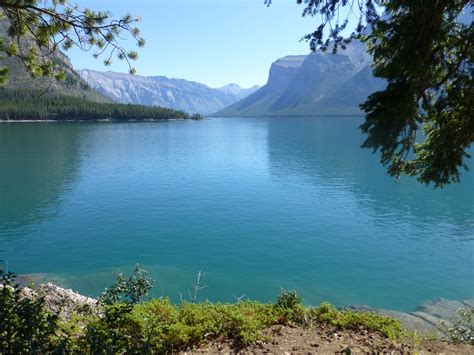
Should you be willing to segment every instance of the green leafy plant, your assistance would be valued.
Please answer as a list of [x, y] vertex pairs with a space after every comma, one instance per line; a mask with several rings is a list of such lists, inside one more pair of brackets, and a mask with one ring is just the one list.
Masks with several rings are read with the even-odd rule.
[[[473, 68], [474, 54], [472, 50], [474, 31], [472, 19], [472, 1], [467, 0], [431, 2], [429, 7], [424, 1], [402, 0], [366, 0], [362, 1], [332, 0], [296, 0], [297, 4], [305, 6], [302, 15], [316, 17], [320, 21], [315, 30], [303, 37], [308, 41], [312, 51], [329, 50], [335, 53], [340, 49], [344, 50], [353, 39], [362, 40], [373, 58], [372, 73], [375, 77], [383, 79], [387, 82], [386, 88], [371, 94], [360, 106], [367, 116], [360, 128], [366, 137], [362, 147], [380, 152], [380, 162], [387, 167], [387, 172], [397, 178], [403, 175], [414, 176], [422, 183], [441, 187], [454, 182], [459, 182], [463, 171], [468, 169], [469, 149], [474, 141], [474, 99]], [[268, 6], [272, 0], [264, 0]], [[464, 14], [468, 20], [461, 20]]]
[[0, 291], [0, 353], [5, 354], [40, 353], [44, 353], [54, 350], [58, 344], [57, 332], [58, 328], [57, 316], [50, 313], [45, 309], [45, 303], [44, 298], [40, 297], [33, 299], [29, 299], [23, 296], [20, 287], [14, 283], [14, 274], [8, 273], [3, 275], [2, 280], [2, 287]]
[[286, 291], [282, 289], [281, 290], [276, 303], [277, 307], [289, 309], [294, 309], [300, 307], [301, 307], [303, 301], [302, 297], [299, 296], [296, 291]]
[[[144, 353], [166, 353], [185, 350], [190, 347], [199, 346], [207, 341], [214, 340], [232, 343], [235, 348], [240, 348], [266, 338], [263, 331], [274, 325], [297, 325], [303, 327], [326, 324], [342, 329], [365, 329], [382, 334], [393, 340], [405, 335], [398, 321], [367, 312], [356, 312], [348, 310], [340, 310], [326, 302], [317, 307], [303, 307], [302, 298], [294, 291], [281, 291], [275, 303], [265, 303], [240, 300], [231, 304], [184, 302], [173, 304], [168, 298], [156, 298], [146, 302], [140, 302], [153, 285], [146, 272], [137, 265], [132, 275], [127, 278], [122, 273], [118, 277], [116, 283], [105, 291], [101, 299], [102, 305], [97, 312], [77, 312], [67, 319], [60, 320], [48, 311], [43, 298], [35, 296], [33, 300], [26, 298], [19, 287], [13, 284], [13, 274], [8, 274], [3, 277], [3, 286], [0, 291], [0, 353]], [[472, 312], [466, 315], [472, 322]], [[197, 285], [203, 284], [198, 280]]]
[[83, 348], [86, 352], [93, 353], [121, 353], [125, 351], [132, 352], [139, 352], [142, 344], [141, 337], [141, 328], [139, 323], [135, 321], [131, 315], [133, 308], [132, 304], [119, 303], [106, 307], [103, 317], [97, 317], [87, 324], [85, 335], [79, 341]]
[[167, 299], [156, 299], [136, 306], [133, 313], [136, 320], [142, 324], [144, 333], [148, 339], [153, 339], [147, 346], [158, 351], [169, 351], [183, 349], [190, 346], [198, 345], [204, 341], [212, 339], [223, 339], [233, 342], [239, 346], [243, 346], [264, 338], [261, 332], [269, 326], [277, 322], [278, 314], [274, 305], [248, 301], [240, 302], [235, 304], [207, 303], [197, 303], [183, 302], [178, 305], [174, 305]]
[[328, 303], [323, 303], [318, 307], [307, 309], [307, 315], [312, 322], [318, 322], [332, 325], [342, 329], [357, 329], [362, 328], [367, 330], [379, 332], [380, 333], [391, 339], [397, 339], [401, 337], [405, 334], [401, 323], [397, 320], [390, 318], [381, 316], [371, 312], [364, 312], [348, 310], [339, 310], [334, 306]]
[[[40, 1], [36, 0], [0, 0], [0, 20], [6, 22], [8, 36], [0, 39], [0, 56], [16, 57], [31, 76], [36, 77], [44, 76], [59, 79], [65, 79], [64, 74], [56, 64], [55, 55], [60, 49], [66, 51], [74, 47], [86, 52], [93, 51], [93, 57], [97, 58], [104, 55], [104, 65], [110, 65], [113, 57], [125, 61], [128, 65], [130, 73], [134, 74], [136, 70], [130, 63], [138, 58], [137, 51], [125, 48], [122, 44], [126, 42], [125, 36], [140, 48], [146, 44], [136, 25], [140, 18], [127, 14], [119, 18], [112, 18], [108, 11], [95, 11], [89, 8], [82, 8], [65, 0]], [[8, 73], [6, 68], [0, 67], [0, 83], [6, 82]]]
[[153, 287], [153, 280], [148, 277], [148, 272], [141, 268], [139, 264], [137, 264], [132, 275], [127, 279], [121, 272], [117, 277], [116, 283], [105, 290], [98, 301], [103, 304], [110, 305], [115, 303], [126, 302], [137, 304], [147, 295], [149, 290]]

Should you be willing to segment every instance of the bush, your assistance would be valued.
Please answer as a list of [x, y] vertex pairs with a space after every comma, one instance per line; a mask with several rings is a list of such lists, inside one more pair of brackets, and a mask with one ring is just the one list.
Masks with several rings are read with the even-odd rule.
[[166, 298], [158, 298], [145, 302], [139, 303], [151, 287], [151, 281], [144, 270], [137, 265], [133, 275], [127, 278], [121, 274], [117, 279], [117, 283], [105, 291], [102, 298], [101, 314], [77, 314], [62, 323], [58, 323], [57, 317], [46, 311], [44, 299], [38, 298], [31, 300], [22, 297], [20, 289], [12, 284], [12, 274], [3, 278], [3, 288], [0, 293], [0, 353], [62, 353], [66, 352], [85, 353], [165, 353], [184, 350], [210, 340], [226, 341], [231, 342], [237, 347], [242, 347], [260, 340], [264, 340], [263, 330], [277, 324], [285, 325], [294, 324], [305, 326], [320, 324], [327, 324], [343, 329], [365, 329], [378, 332], [392, 339], [400, 337], [403, 333], [399, 322], [389, 318], [382, 317], [372, 313], [337, 309], [332, 305], [325, 303], [318, 307], [304, 307], [300, 296], [294, 291], [281, 291], [275, 304], [247, 301], [230, 304], [181, 302], [178, 306]]
[[129, 304], [114, 304], [106, 308], [103, 317], [95, 317], [87, 325], [85, 333], [83, 337], [79, 339], [79, 343], [83, 351], [90, 353], [120, 353], [124, 351], [137, 352], [141, 351], [142, 340], [142, 330], [139, 322], [135, 321], [131, 314], [133, 310], [133, 305]]
[[397, 339], [404, 335], [403, 327], [399, 321], [391, 318], [381, 316], [371, 312], [363, 312], [347, 310], [340, 310], [328, 303], [322, 303], [319, 307], [313, 308], [309, 308], [307, 312], [309, 319], [314, 322], [329, 324], [342, 329], [364, 329], [378, 332], [391, 339]]
[[11, 272], [2, 276], [2, 287], [0, 291], [0, 353], [5, 354], [38, 353], [44, 353], [54, 350], [59, 344], [59, 340], [57, 336], [58, 327], [57, 316], [46, 312], [44, 298], [39, 297], [33, 300], [24, 297], [18, 285], [13, 282], [14, 276]]
[[303, 300], [294, 290], [292, 291], [286, 291], [282, 289], [277, 299], [276, 306], [281, 308], [284, 309], [295, 309], [301, 307]]
[[177, 306], [170, 303], [169, 299], [156, 299], [135, 307], [134, 311], [135, 319], [142, 323], [144, 332], [154, 339], [153, 343], [161, 344], [161, 350], [182, 349], [189, 346], [197, 345], [207, 339], [215, 339], [219, 338], [234, 342], [239, 345], [246, 345], [262, 338], [261, 331], [276, 321], [277, 313], [272, 305], [247, 301], [236, 304], [204, 303], [199, 304], [184, 302]]
[[113, 303], [128, 302], [134, 304], [138, 303], [147, 295], [149, 290], [153, 287], [153, 280], [148, 277], [148, 272], [141, 268], [139, 264], [137, 264], [132, 275], [127, 280], [121, 272], [117, 277], [116, 283], [105, 290], [99, 299], [99, 302], [103, 304], [110, 305], [115, 304]]

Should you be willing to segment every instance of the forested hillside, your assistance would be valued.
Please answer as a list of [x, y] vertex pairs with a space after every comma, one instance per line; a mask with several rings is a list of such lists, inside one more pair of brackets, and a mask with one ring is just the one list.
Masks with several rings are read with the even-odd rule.
[[103, 120], [107, 119], [118, 120], [153, 120], [202, 118], [198, 115], [192, 116], [184, 112], [160, 107], [150, 107], [138, 105], [94, 102], [82, 97], [62, 95], [58, 95], [51, 93], [46, 93], [43, 97], [41, 92], [37, 90], [13, 89], [8, 89], [2, 88], [0, 91], [0, 120], [57, 120], [61, 121], [68, 120]]
[[[67, 56], [60, 51], [53, 54], [58, 71], [62, 71], [66, 74], [64, 80], [57, 80], [51, 77], [32, 78], [25, 69], [23, 64], [18, 58], [5, 55], [0, 60], [0, 67], [8, 67], [8, 80], [4, 86], [0, 88], [0, 120], [102, 120], [106, 119], [121, 120], [152, 120], [202, 118], [198, 116], [192, 116], [182, 111], [158, 107], [151, 107], [135, 105], [118, 104], [93, 90], [74, 70]], [[7, 19], [0, 16], [0, 37], [4, 39], [5, 43], [9, 43], [7, 31], [9, 25]]]
[[[15, 57], [11, 57], [4, 55], [0, 59], [0, 67], [8, 67], [8, 80], [5, 86], [6, 89], [19, 90], [32, 90], [42, 92], [48, 91], [52, 95], [56, 94], [79, 97], [89, 100], [99, 102], [112, 102], [111, 100], [96, 92], [84, 81], [80, 77], [74, 70], [70, 62], [69, 58], [60, 51], [56, 51], [53, 55], [58, 71], [64, 71], [65, 77], [64, 81], [59, 81], [53, 78], [45, 77], [33, 79], [27, 72], [19, 59]], [[7, 31], [9, 23], [6, 17], [2, 17], [2, 13], [0, 11], [0, 38], [3, 38], [7, 46], [10, 42]], [[2, 95], [6, 92], [2, 90]]]

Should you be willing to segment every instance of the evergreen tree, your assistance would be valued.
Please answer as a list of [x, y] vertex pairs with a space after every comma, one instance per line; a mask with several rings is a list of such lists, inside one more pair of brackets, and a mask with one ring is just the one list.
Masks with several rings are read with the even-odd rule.
[[[130, 62], [136, 59], [138, 54], [135, 50], [128, 50], [122, 45], [124, 36], [128, 34], [140, 48], [146, 43], [135, 24], [140, 19], [129, 14], [114, 20], [107, 11], [94, 11], [87, 8], [83, 9], [65, 0], [0, 0], [0, 17], [5, 17], [9, 23], [8, 30], [8, 39], [0, 39], [0, 56], [11, 56], [19, 58], [28, 72], [34, 77], [48, 76], [60, 79], [65, 79], [65, 74], [55, 63], [53, 54], [59, 50], [67, 50], [73, 47], [77, 47], [85, 51], [92, 51], [95, 57], [104, 56], [104, 65], [110, 65], [114, 57], [128, 62], [131, 74], [135, 71]], [[8, 79], [8, 68], [4, 67], [0, 69], [0, 84]]]
[[[312, 50], [343, 50], [353, 38], [361, 39], [367, 46], [369, 53], [373, 55], [373, 75], [387, 80], [387, 88], [371, 94], [361, 107], [366, 113], [366, 119], [361, 128], [367, 137], [362, 147], [381, 151], [381, 163], [387, 166], [390, 174], [397, 177], [403, 174], [417, 177], [419, 181], [427, 184], [432, 183], [437, 187], [460, 180], [460, 169], [467, 168], [468, 149], [474, 140], [474, 93], [473, 84], [474, 32], [472, 19], [473, 4], [468, 0], [297, 0], [298, 4], [304, 4], [303, 16], [316, 16], [321, 22], [316, 30], [304, 37], [310, 44]], [[340, 34], [349, 27], [351, 15], [359, 20], [348, 37]], [[265, 0], [269, 6], [272, 0]]]

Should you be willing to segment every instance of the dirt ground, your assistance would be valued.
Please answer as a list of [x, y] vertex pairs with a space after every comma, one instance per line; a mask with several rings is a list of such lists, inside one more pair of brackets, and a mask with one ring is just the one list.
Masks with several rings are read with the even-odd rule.
[[348, 354], [386, 353], [401, 354], [474, 354], [474, 346], [459, 344], [450, 344], [438, 340], [432, 341], [424, 340], [417, 342], [410, 340], [403, 342], [392, 342], [380, 334], [363, 331], [340, 331], [328, 326], [305, 329], [296, 327], [278, 326], [273, 326], [265, 332], [268, 340], [244, 348], [240, 348], [234, 344], [216, 341], [196, 349], [191, 349], [186, 353], [190, 354], [207, 353], [225, 353], [258, 354], [268, 353], [283, 354], [333, 354], [337, 353]]

